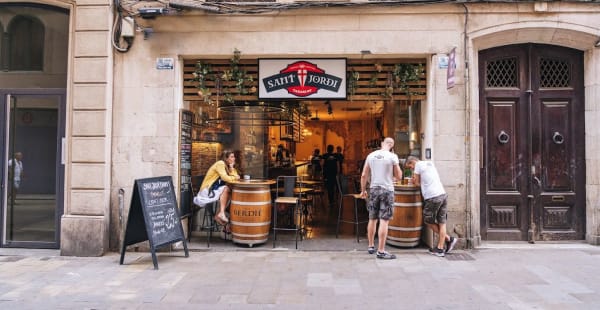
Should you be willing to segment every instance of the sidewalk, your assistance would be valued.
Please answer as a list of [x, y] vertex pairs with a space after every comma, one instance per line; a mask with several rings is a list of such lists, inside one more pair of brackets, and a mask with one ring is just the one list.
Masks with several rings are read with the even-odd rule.
[[96, 258], [62, 257], [54, 250], [0, 249], [0, 308], [5, 309], [287, 309], [587, 309], [596, 308], [600, 301], [600, 247], [577, 243], [560, 244], [494, 243], [469, 251], [459, 250], [442, 258], [429, 255], [425, 249], [388, 249], [399, 257], [395, 260], [379, 260], [363, 251], [300, 251], [265, 247], [249, 251], [225, 251], [216, 249], [191, 252], [187, 259], [182, 251], [158, 253], [159, 270], [154, 270], [150, 253], [126, 252], [124, 265], [119, 265], [119, 253], [112, 253]]

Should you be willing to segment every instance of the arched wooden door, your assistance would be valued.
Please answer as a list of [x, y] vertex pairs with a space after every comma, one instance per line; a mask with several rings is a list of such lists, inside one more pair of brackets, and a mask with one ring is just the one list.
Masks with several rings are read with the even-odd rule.
[[484, 50], [479, 53], [480, 109], [480, 136], [482, 153], [480, 175], [481, 201], [481, 232], [483, 240], [575, 240], [584, 239], [585, 229], [585, 154], [583, 75], [583, 53], [569, 48], [537, 44], [520, 44]]

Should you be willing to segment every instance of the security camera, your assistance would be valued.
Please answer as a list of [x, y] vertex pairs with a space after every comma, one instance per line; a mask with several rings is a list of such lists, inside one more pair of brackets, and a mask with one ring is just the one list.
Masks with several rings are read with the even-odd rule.
[[141, 17], [147, 19], [151, 19], [156, 17], [157, 16], [164, 15], [167, 11], [167, 9], [163, 7], [146, 7], [142, 8], [138, 8], [138, 12]]

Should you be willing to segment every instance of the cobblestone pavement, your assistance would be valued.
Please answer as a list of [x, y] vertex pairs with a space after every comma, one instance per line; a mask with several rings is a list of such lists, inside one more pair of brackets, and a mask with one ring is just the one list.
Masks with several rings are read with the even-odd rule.
[[475, 250], [459, 250], [442, 258], [429, 255], [425, 249], [389, 249], [399, 257], [394, 260], [379, 260], [365, 251], [301, 251], [266, 247], [260, 250], [244, 251], [225, 251], [219, 250], [191, 251], [188, 258], [180, 251], [158, 253], [159, 270], [154, 270], [150, 253], [127, 252], [124, 265], [119, 265], [119, 253], [112, 253], [96, 258], [60, 257], [58, 251], [36, 250], [0, 249], [0, 309], [319, 309], [597, 309], [600, 302], [600, 247], [577, 243], [573, 244], [485, 244]]

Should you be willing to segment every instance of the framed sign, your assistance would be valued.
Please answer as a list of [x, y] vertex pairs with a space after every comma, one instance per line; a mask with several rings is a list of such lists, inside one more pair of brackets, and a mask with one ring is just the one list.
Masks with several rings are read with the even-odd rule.
[[345, 58], [334, 58], [330, 59], [258, 59], [259, 99], [346, 99], [347, 95], [347, 86], [346, 68], [347, 62]]
[[187, 245], [180, 219], [174, 188], [171, 176], [158, 177], [141, 179], [136, 179], [133, 188], [133, 193], [126, 225], [124, 237], [122, 244], [120, 260], [120, 264], [123, 264], [127, 246], [148, 240], [149, 241], [154, 269], [158, 269], [158, 264], [156, 254], [156, 249], [182, 240], [185, 253], [185, 258], [189, 256]]

